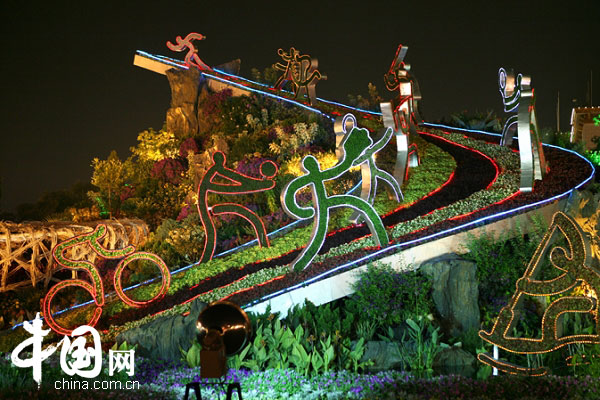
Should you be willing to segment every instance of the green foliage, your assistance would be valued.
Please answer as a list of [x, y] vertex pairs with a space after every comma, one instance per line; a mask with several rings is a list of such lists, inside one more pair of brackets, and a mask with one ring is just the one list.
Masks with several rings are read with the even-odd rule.
[[498, 238], [492, 233], [485, 233], [477, 238], [470, 234], [466, 247], [469, 251], [464, 257], [477, 263], [477, 276], [479, 283], [479, 305], [484, 325], [486, 328], [498, 314], [500, 308], [507, 304], [515, 289], [515, 283], [522, 275], [526, 268], [546, 229], [543, 219], [538, 217], [533, 219], [532, 225], [534, 229], [527, 236], [518, 224], [512, 231], [502, 232]]
[[397, 272], [390, 265], [375, 263], [368, 265], [367, 270], [359, 274], [353, 286], [354, 293], [348, 302], [348, 306], [356, 311], [362, 321], [372, 321], [381, 326], [394, 326], [413, 316], [429, 314], [432, 309], [432, 302], [430, 296], [431, 281], [427, 276], [415, 271], [403, 272]]
[[262, 72], [256, 68], [251, 68], [251, 73], [252, 79], [257, 82], [266, 84], [272, 86], [275, 84], [281, 72], [277, 70], [272, 66], [267, 66]]
[[597, 167], [600, 167], [600, 150], [596, 150], [594, 151], [587, 151], [585, 154], [588, 159]]
[[56, 220], [63, 220], [70, 221], [71, 217], [69, 213], [69, 208], [91, 207], [92, 203], [87, 196], [87, 192], [94, 187], [88, 183], [76, 183], [68, 189], [46, 192], [42, 195], [36, 203], [24, 203], [17, 206], [17, 211], [14, 222], [27, 221]]
[[494, 110], [489, 110], [485, 113], [477, 111], [473, 114], [470, 113], [466, 110], [450, 115], [450, 121], [443, 121], [452, 126], [466, 129], [481, 130], [495, 132], [501, 132], [503, 128], [500, 119], [495, 114]]
[[251, 321], [256, 325], [254, 338], [241, 352], [228, 360], [229, 366], [237, 368], [244, 367], [257, 371], [272, 368], [280, 369], [291, 368], [307, 376], [326, 372], [333, 370], [351, 369], [357, 371], [365, 367], [369, 363], [360, 361], [365, 351], [363, 338], [352, 344], [348, 336], [343, 338], [343, 333], [350, 332], [353, 319], [352, 314], [346, 314], [342, 321], [340, 308], [332, 308], [328, 305], [321, 307], [316, 307], [308, 301], [304, 308], [294, 307], [285, 319], [279, 320], [275, 314], [266, 313], [258, 316], [251, 314]]
[[202, 348], [198, 341], [193, 341], [191, 347], [186, 351], [180, 348], [180, 351], [182, 355], [182, 359], [186, 362], [188, 366], [193, 368], [200, 367], [200, 356]]
[[119, 346], [116, 341], [113, 346], [112, 345], [111, 350], [125, 351], [132, 350], [136, 350], [137, 348], [137, 344], [132, 346], [127, 343], [127, 341], [123, 341]]
[[401, 351], [402, 357], [405, 363], [410, 366], [411, 371], [419, 373], [422, 372], [433, 372], [433, 362], [436, 356], [442, 349], [439, 342], [439, 327], [434, 328], [430, 320], [426, 317], [420, 316], [415, 320], [407, 318], [406, 323], [408, 327], [407, 331], [410, 341], [406, 341], [402, 339]]
[[370, 320], [365, 320], [357, 322], [356, 332], [358, 337], [363, 339], [368, 342], [368, 341], [372, 340], [378, 328], [377, 322]]
[[101, 160], [94, 158], [91, 165], [94, 170], [92, 176], [91, 183], [99, 188], [102, 194], [107, 201], [109, 210], [113, 214], [118, 214], [120, 207], [120, 200], [119, 196], [130, 176], [130, 169], [127, 161], [122, 163], [114, 149], [106, 160]]
[[358, 95], [348, 94], [348, 102], [347, 100], [348, 105], [363, 109], [368, 110], [380, 111], [380, 104], [383, 100], [377, 89], [375, 85], [370, 82], [368, 84], [368, 97], [364, 97], [358, 93]]

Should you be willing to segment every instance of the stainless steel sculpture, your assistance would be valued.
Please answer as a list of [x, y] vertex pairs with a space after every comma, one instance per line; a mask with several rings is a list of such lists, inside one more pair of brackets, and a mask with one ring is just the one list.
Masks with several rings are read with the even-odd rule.
[[400, 44], [397, 49], [395, 56], [388, 71], [384, 76], [384, 81], [388, 90], [393, 92], [398, 90], [398, 95], [396, 99], [396, 106], [406, 110], [411, 133], [416, 133], [416, 126], [423, 121], [419, 113], [418, 103], [422, 98], [419, 85], [415, 76], [411, 71], [411, 65], [404, 62], [404, 59], [408, 50], [408, 46], [404, 46]]
[[399, 109], [394, 110], [393, 103], [389, 102], [379, 104], [382, 112], [383, 124], [386, 128], [390, 128], [392, 129], [396, 139], [397, 151], [396, 161], [393, 174], [395, 179], [401, 187], [407, 174], [409, 166], [408, 161], [409, 150], [408, 139], [409, 128], [408, 127], [406, 111]]
[[[394, 129], [388, 127], [379, 136], [375, 141], [374, 145], [368, 149], [357, 159], [353, 162], [352, 166], [360, 166], [361, 170], [361, 178], [360, 197], [370, 204], [374, 203], [377, 191], [377, 185], [379, 180], [386, 184], [390, 198], [392, 198], [399, 202], [403, 197], [400, 186], [395, 178], [386, 171], [382, 170], [376, 165], [375, 154], [386, 146], [389, 142], [392, 136]], [[358, 127], [355, 117], [351, 114], [346, 114], [345, 116], [336, 118], [334, 125], [334, 131], [336, 135], [336, 153], [338, 161], [342, 161], [344, 154], [341, 144], [344, 138], [354, 127]], [[360, 212], [354, 211], [348, 220], [353, 223], [358, 223], [362, 216]]]
[[326, 76], [321, 74], [318, 70], [318, 60], [307, 55], [301, 55], [293, 46], [287, 54], [283, 49], [278, 49], [278, 53], [282, 58], [285, 63], [277, 63], [273, 65], [274, 68], [283, 72], [273, 87], [277, 90], [281, 90], [289, 80], [292, 84], [292, 89], [296, 99], [301, 92], [307, 96], [311, 105], [316, 103], [316, 84], [318, 80], [327, 80]]
[[515, 77], [513, 70], [507, 72], [503, 67], [499, 69], [499, 85], [505, 111], [510, 112], [517, 111], [516, 115], [510, 116], [507, 120], [502, 133], [501, 145], [508, 146], [512, 144], [514, 128], [516, 126], [519, 145], [520, 160], [521, 164], [520, 191], [525, 192], [532, 192], [535, 180], [541, 180], [548, 171], [539, 134], [535, 110], [535, 98], [534, 91], [531, 87], [531, 77], [520, 74]]
[[388, 71], [384, 76], [386, 87], [389, 91], [398, 91], [398, 95], [390, 101], [380, 104], [384, 127], [392, 129], [396, 138], [397, 150], [397, 157], [393, 175], [400, 187], [406, 178], [409, 168], [418, 166], [418, 156], [416, 148], [411, 151], [408, 140], [408, 133], [417, 134], [416, 127], [422, 120], [418, 110], [418, 102], [421, 98], [420, 89], [416, 78], [411, 72], [411, 66], [403, 61], [409, 48], [400, 44], [397, 49], [395, 56]]

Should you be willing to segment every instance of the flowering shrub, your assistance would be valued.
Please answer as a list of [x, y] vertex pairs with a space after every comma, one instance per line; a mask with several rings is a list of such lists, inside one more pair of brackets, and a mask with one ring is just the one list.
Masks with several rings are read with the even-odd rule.
[[301, 147], [310, 144], [315, 138], [319, 130], [319, 126], [314, 122], [309, 124], [303, 123], [295, 123], [292, 130], [288, 130], [284, 129], [280, 126], [275, 127], [277, 141], [274, 141], [269, 144], [269, 149], [273, 154], [281, 156], [288, 156], [293, 154]]
[[179, 156], [183, 158], [187, 158], [189, 154], [195, 154], [199, 152], [199, 148], [194, 138], [186, 138], [181, 144], [179, 148]]
[[155, 163], [151, 171], [151, 176], [154, 178], [162, 180], [162, 181], [174, 184], [178, 184], [182, 181], [185, 170], [186, 172], [186, 167], [180, 159], [166, 158]]
[[150, 129], [140, 133], [137, 138], [138, 142], [137, 146], [131, 148], [132, 153], [141, 161], [159, 161], [166, 158], [172, 158], [178, 155], [179, 151], [177, 140], [174, 134], [165, 130], [162, 130], [157, 132], [152, 129]]
[[386, 264], [375, 263], [368, 265], [367, 270], [359, 274], [357, 279], [353, 285], [354, 292], [349, 303], [354, 308], [360, 312], [361, 319], [374, 321], [380, 326], [394, 326], [413, 316], [426, 315], [431, 312], [432, 304], [430, 297], [431, 282], [426, 276], [414, 271], [402, 272], [395, 271], [391, 266]]

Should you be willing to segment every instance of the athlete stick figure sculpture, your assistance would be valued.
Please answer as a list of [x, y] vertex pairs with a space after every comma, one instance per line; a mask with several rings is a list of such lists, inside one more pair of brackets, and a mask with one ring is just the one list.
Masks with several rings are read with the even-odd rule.
[[[546, 307], [542, 318], [541, 329], [542, 334], [540, 339], [512, 336], [521, 309], [519, 305], [525, 296], [554, 296], [568, 291], [585, 282], [596, 293], [600, 293], [600, 271], [593, 267], [589, 241], [577, 223], [565, 214], [558, 212], [554, 215], [552, 223], [533, 256], [523, 276], [516, 282], [516, 289], [508, 305], [502, 308], [491, 332], [479, 331], [479, 337], [507, 351], [524, 354], [540, 354], [550, 352], [571, 344], [579, 343], [600, 344], [600, 321], [598, 317], [598, 300], [584, 295], [559, 297]], [[559, 332], [560, 316], [565, 313], [591, 313], [595, 321], [595, 334], [586, 333], [561, 336]], [[530, 375], [542, 375], [548, 372], [546, 368], [542, 367], [532, 370], [499, 360], [486, 353], [478, 354], [479, 360], [505, 372]], [[548, 254], [551, 265], [563, 273], [553, 279], [538, 280], [544, 260]], [[563, 246], [559, 243], [552, 246], [561, 237], [566, 240], [567, 246]]]
[[[389, 243], [388, 236], [381, 219], [374, 209], [367, 201], [352, 195], [338, 195], [328, 196], [324, 183], [325, 181], [335, 179], [344, 173], [371, 147], [373, 143], [367, 130], [355, 127], [345, 136], [342, 142], [343, 154], [342, 160], [333, 167], [322, 171], [318, 160], [312, 155], [306, 156], [302, 161], [302, 169], [307, 173], [290, 181], [284, 188], [281, 194], [281, 202], [286, 213], [295, 219], [306, 219], [314, 217], [314, 223], [311, 238], [308, 244], [291, 264], [291, 268], [297, 271], [302, 270], [308, 266], [323, 245], [327, 232], [330, 209], [338, 207], [349, 207], [360, 213], [364, 218], [374, 238], [376, 245], [386, 247]], [[310, 187], [312, 194], [312, 207], [301, 207], [297, 202], [296, 193], [306, 186]]]
[[399, 109], [406, 112], [407, 118], [407, 122], [409, 125], [411, 133], [416, 133], [416, 127], [422, 120], [419, 111], [418, 103], [422, 98], [418, 82], [411, 70], [411, 65], [404, 62], [404, 59], [408, 50], [408, 46], [404, 46], [400, 44], [397, 49], [392, 63], [388, 71], [384, 76], [384, 81], [388, 90], [392, 92], [398, 91], [397, 97], [392, 101], [394, 110]]
[[[395, 178], [390, 174], [377, 166], [375, 160], [375, 154], [387, 145], [393, 134], [392, 128], [387, 128], [379, 140], [368, 148], [351, 166], [361, 166], [361, 198], [371, 204], [373, 204], [376, 196], [377, 188], [377, 184], [379, 180], [387, 184], [391, 195], [399, 202], [403, 196], [399, 185]], [[339, 117], [334, 124], [334, 130], [339, 141], [336, 153], [340, 162], [343, 157], [343, 151], [339, 144], [357, 124], [356, 118], [351, 114], [347, 114], [343, 117]], [[361, 213], [356, 210], [349, 219], [353, 224], [359, 221]]]
[[505, 111], [510, 112], [517, 110], [517, 114], [509, 117], [504, 127], [501, 140], [501, 145], [508, 146], [512, 145], [514, 125], [518, 133], [521, 168], [520, 191], [525, 192], [533, 191], [534, 181], [543, 179], [548, 171], [538, 128], [535, 107], [535, 98], [534, 91], [531, 87], [531, 77], [520, 74], [515, 77], [513, 70], [507, 71], [502, 67], [499, 71], [499, 85]]
[[[213, 165], [207, 170], [198, 187], [198, 210], [205, 232], [204, 247], [200, 262], [205, 262], [213, 258], [216, 247], [216, 229], [212, 217], [216, 215], [233, 214], [243, 217], [251, 224], [261, 246], [270, 246], [263, 222], [253, 211], [239, 204], [233, 203], [224, 203], [208, 207], [208, 193], [227, 194], [244, 194], [270, 190], [275, 186], [275, 182], [272, 178], [277, 174], [277, 166], [271, 161], [266, 161], [261, 164], [260, 172], [264, 179], [252, 178], [226, 167], [226, 157], [224, 153], [218, 151], [213, 154]], [[223, 183], [215, 181], [217, 177], [232, 182], [230, 183]]]
[[197, 50], [192, 42], [195, 40], [203, 40], [207, 37], [198, 33], [189, 33], [183, 40], [181, 36], [177, 36], [176, 40], [177, 44], [173, 44], [168, 40], [166, 44], [169, 50], [181, 52], [188, 48], [188, 52], [185, 57], [185, 64], [189, 67], [194, 66], [201, 70], [213, 71], [211, 67], [204, 63], [197, 54]]
[[287, 81], [291, 81], [292, 85], [292, 89], [296, 99], [301, 92], [308, 96], [310, 105], [316, 103], [316, 82], [319, 80], [327, 80], [326, 76], [321, 74], [318, 70], [318, 60], [307, 55], [301, 55], [293, 46], [288, 54], [282, 49], [278, 49], [278, 53], [282, 58], [285, 63], [277, 63], [273, 65], [274, 68], [283, 72], [274, 85], [275, 90], [281, 90]]

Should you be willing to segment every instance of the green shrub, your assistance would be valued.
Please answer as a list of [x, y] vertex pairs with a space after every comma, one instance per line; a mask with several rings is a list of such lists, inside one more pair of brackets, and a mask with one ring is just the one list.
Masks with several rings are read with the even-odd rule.
[[[306, 376], [327, 372], [331, 370], [339, 370], [348, 369], [356, 372], [364, 367], [368, 362], [360, 362], [365, 350], [363, 338], [353, 344], [348, 337], [341, 337], [340, 332], [342, 322], [338, 319], [337, 326], [330, 317], [325, 317], [331, 309], [329, 305], [318, 308], [307, 302], [306, 306], [301, 308], [295, 307], [292, 312], [291, 323], [287, 318], [280, 321], [276, 314], [270, 314], [269, 310], [264, 314], [257, 316], [250, 314], [255, 334], [253, 340], [238, 354], [228, 359], [229, 367], [238, 369], [244, 367], [256, 371], [272, 368], [281, 369], [292, 368]], [[351, 316], [345, 322], [348, 331], [352, 320]], [[338, 316], [340, 310], [335, 308]]]
[[354, 293], [346, 305], [358, 315], [361, 321], [369, 320], [376, 323], [381, 327], [397, 325], [409, 318], [429, 314], [433, 308], [430, 293], [431, 283], [429, 278], [417, 271], [397, 272], [391, 266], [386, 264], [375, 263], [367, 265], [367, 270], [359, 274], [358, 278], [353, 285]]
[[464, 257], [475, 262], [477, 266], [477, 276], [479, 283], [479, 305], [484, 326], [490, 329], [492, 320], [497, 316], [500, 309], [507, 304], [515, 289], [515, 283], [523, 274], [546, 229], [544, 222], [541, 218], [533, 218], [534, 230], [526, 236], [518, 224], [512, 231], [504, 232], [498, 237], [486, 233], [477, 238], [470, 234], [466, 247], [469, 251]]

